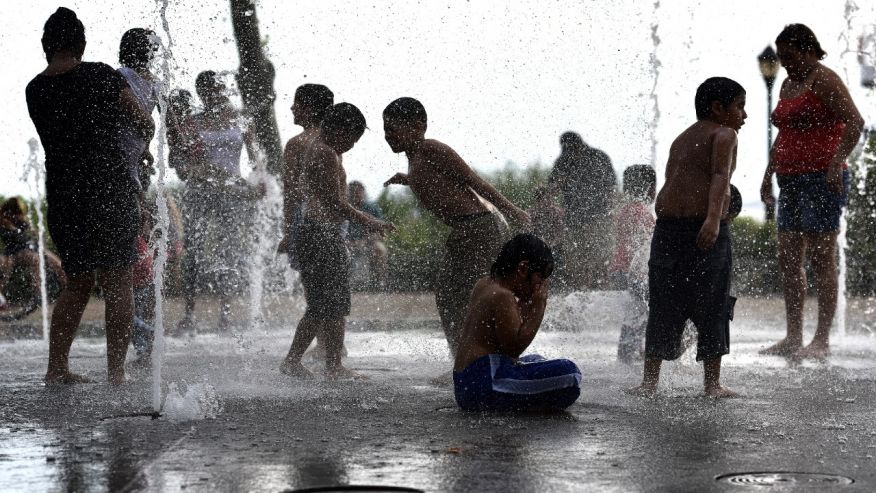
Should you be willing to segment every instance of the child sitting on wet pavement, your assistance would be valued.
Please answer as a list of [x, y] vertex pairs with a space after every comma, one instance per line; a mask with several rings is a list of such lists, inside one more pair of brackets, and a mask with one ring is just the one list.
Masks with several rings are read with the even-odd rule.
[[504, 244], [488, 276], [480, 279], [472, 291], [455, 361], [453, 377], [456, 400], [461, 409], [481, 411], [542, 411], [561, 410], [570, 406], [579, 397], [581, 374], [575, 363], [566, 359], [547, 360], [539, 355], [520, 356], [537, 334], [544, 315], [548, 293], [548, 281], [554, 264], [551, 250], [542, 240], [532, 234], [519, 234]]
[[664, 184], [656, 200], [657, 223], [653, 236], [649, 264], [649, 314], [646, 334], [644, 374], [642, 384], [628, 392], [651, 397], [656, 392], [662, 361], [677, 359], [683, 351], [682, 335], [687, 319], [697, 326], [697, 360], [704, 361], [704, 389], [707, 396], [719, 398], [738, 395], [720, 384], [721, 357], [729, 352], [729, 324], [731, 313], [730, 297], [732, 256], [727, 216], [730, 199], [730, 180], [736, 165], [737, 133], [745, 121], [745, 89], [728, 78], [713, 77], [702, 83], [697, 90], [695, 104], [698, 121], [681, 133], [671, 145]]

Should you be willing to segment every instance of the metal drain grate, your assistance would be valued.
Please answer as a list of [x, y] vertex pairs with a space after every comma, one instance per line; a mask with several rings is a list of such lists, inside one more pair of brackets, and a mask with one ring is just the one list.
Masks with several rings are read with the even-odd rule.
[[840, 486], [854, 483], [853, 479], [845, 476], [829, 474], [800, 472], [750, 472], [746, 473], [734, 473], [716, 477], [716, 481], [741, 486], [769, 487], [774, 486], [778, 487], [817, 488], [829, 486]]
[[392, 486], [368, 485], [339, 485], [335, 486], [328, 486], [287, 490], [287, 493], [344, 493], [348, 492], [371, 493], [424, 493], [423, 490], [408, 487]]

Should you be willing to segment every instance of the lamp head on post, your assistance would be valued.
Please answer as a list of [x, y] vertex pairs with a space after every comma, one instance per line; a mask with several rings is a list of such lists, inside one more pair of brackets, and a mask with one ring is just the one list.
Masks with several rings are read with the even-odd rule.
[[771, 46], [767, 46], [761, 54], [757, 56], [760, 71], [765, 82], [768, 88], [772, 88], [778, 73], [780, 65], [775, 51]]

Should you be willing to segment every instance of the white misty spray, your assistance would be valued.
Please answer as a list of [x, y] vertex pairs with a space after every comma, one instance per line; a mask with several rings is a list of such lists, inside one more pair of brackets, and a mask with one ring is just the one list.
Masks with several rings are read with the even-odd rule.
[[[844, 209], [840, 217], [840, 225], [837, 238], [838, 256], [838, 285], [837, 302], [835, 322], [837, 326], [837, 334], [841, 337], [846, 336], [847, 291], [846, 287], [847, 277], [847, 219]], [[851, 44], [850, 34], [853, 30], [854, 17], [859, 8], [853, 0], [846, 0], [844, 8], [844, 16], [846, 27], [838, 39], [845, 42], [846, 47], [841, 56], [855, 52]], [[843, 64], [844, 68], [844, 80], [847, 86], [851, 88], [847, 64]], [[854, 168], [853, 163], [848, 164]]]
[[153, 350], [151, 355], [152, 361], [153, 392], [152, 393], [153, 409], [156, 413], [161, 411], [162, 397], [161, 387], [162, 381], [162, 366], [165, 342], [164, 337], [164, 324], [163, 297], [164, 277], [167, 258], [167, 248], [169, 225], [169, 216], [164, 184], [166, 173], [166, 131], [168, 104], [168, 90], [170, 78], [170, 64], [173, 43], [167, 19], [167, 11], [169, 0], [162, 0], [159, 4], [159, 12], [164, 33], [168, 41], [161, 56], [160, 75], [160, 95], [159, 99], [160, 123], [158, 131], [158, 174], [156, 184], [156, 204], [158, 215], [158, 221], [152, 233], [152, 243], [149, 252], [157, 250], [157, 257], [154, 266], [155, 309], [154, 320], [154, 335]]
[[656, 167], [657, 157], [657, 128], [660, 118], [660, 110], [657, 89], [661, 66], [662, 66], [657, 54], [661, 41], [658, 32], [659, 23], [657, 19], [660, 7], [660, 1], [658, 0], [653, 3], [653, 19], [650, 27], [651, 31], [652, 51], [650, 55], [650, 64], [653, 77], [653, 82], [650, 94], [650, 98], [652, 105], [652, 120], [650, 126], [650, 161], [651, 165]]
[[[28, 139], [29, 155], [25, 165], [25, 173], [24, 180], [30, 182], [33, 186], [37, 219], [38, 243], [38, 264], [40, 279], [40, 286], [42, 333], [44, 341], [48, 341], [49, 335], [48, 310], [48, 300], [46, 280], [45, 247], [45, 223], [42, 208], [44, 200], [43, 188], [44, 178], [44, 167], [38, 158], [39, 143], [35, 138]], [[28, 179], [32, 173], [33, 179]]]
[[264, 187], [264, 196], [257, 202], [254, 221], [250, 257], [249, 274], [250, 298], [250, 308], [249, 319], [252, 328], [263, 328], [265, 320], [263, 308], [265, 277], [268, 265], [273, 265], [276, 258], [276, 251], [282, 231], [283, 203], [281, 188], [276, 178], [267, 172], [265, 155], [257, 149], [255, 167], [250, 179], [254, 185]]

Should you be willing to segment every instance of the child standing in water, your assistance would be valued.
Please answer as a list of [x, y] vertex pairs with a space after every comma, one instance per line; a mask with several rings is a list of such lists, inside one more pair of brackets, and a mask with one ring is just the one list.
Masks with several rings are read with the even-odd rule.
[[394, 153], [404, 152], [408, 159], [408, 173], [398, 173], [385, 182], [385, 186], [395, 184], [409, 186], [424, 208], [452, 229], [446, 242], [446, 253], [440, 265], [435, 296], [439, 314], [452, 357], [456, 356], [463, 322], [471, 291], [478, 279], [488, 274], [491, 263], [510, 233], [505, 219], [487, 207], [484, 201], [488, 201], [523, 228], [528, 228], [530, 221], [529, 215], [514, 205], [493, 187], [477, 175], [451, 147], [434, 139], [426, 139], [427, 119], [425, 108], [417, 99], [402, 97], [390, 103], [383, 112], [385, 138]]
[[683, 352], [681, 338], [686, 321], [691, 320], [698, 329], [697, 360], [704, 361], [704, 389], [707, 396], [719, 398], [738, 395], [720, 384], [721, 357], [729, 352], [730, 287], [732, 260], [730, 237], [726, 220], [730, 196], [730, 180], [736, 165], [737, 133], [746, 120], [744, 87], [729, 79], [715, 76], [699, 85], [695, 98], [697, 121], [678, 136], [672, 144], [666, 170], [666, 181], [656, 199], [657, 220], [652, 242], [649, 264], [649, 290], [650, 294], [643, 383], [629, 392], [649, 396], [656, 392], [662, 360], [675, 360]]
[[628, 364], [642, 358], [643, 344], [648, 315], [648, 268], [645, 250], [650, 243], [655, 223], [651, 207], [656, 191], [656, 173], [650, 165], [635, 165], [627, 168], [623, 175], [624, 200], [614, 216], [616, 249], [608, 270], [619, 278], [620, 285], [628, 290], [632, 303], [622, 326], [618, 348], [618, 361]]
[[579, 398], [581, 374], [574, 362], [565, 359], [547, 360], [537, 355], [520, 356], [537, 334], [543, 318], [548, 294], [548, 281], [554, 266], [551, 249], [539, 238], [530, 234], [520, 234], [504, 244], [488, 276], [479, 280], [472, 291], [455, 360], [453, 378], [456, 401], [462, 409], [477, 411], [496, 411], [559, 410], [567, 408]]

